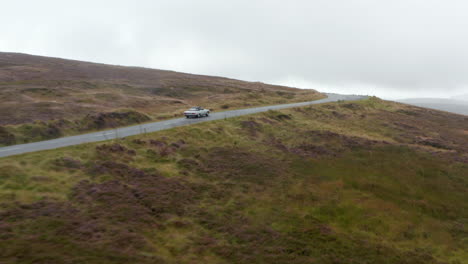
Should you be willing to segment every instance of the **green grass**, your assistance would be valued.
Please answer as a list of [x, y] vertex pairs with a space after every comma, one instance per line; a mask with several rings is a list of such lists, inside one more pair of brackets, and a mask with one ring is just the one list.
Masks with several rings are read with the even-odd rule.
[[[110, 142], [87, 144], [0, 159], [0, 216], [4, 219], [0, 227], [0, 262], [39, 263], [85, 262], [90, 263], [395, 263], [465, 263], [468, 258], [467, 230], [468, 208], [466, 192], [468, 185], [467, 141], [465, 132], [468, 128], [462, 117], [405, 106], [373, 98], [366, 101], [335, 103], [264, 113], [172, 129]], [[423, 143], [421, 136], [438, 143], [439, 148]]]

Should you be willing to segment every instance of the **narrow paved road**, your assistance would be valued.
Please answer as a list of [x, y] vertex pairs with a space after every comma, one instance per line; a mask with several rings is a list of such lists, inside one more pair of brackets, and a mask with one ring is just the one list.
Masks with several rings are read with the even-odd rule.
[[107, 140], [163, 130], [175, 127], [215, 120], [263, 112], [270, 110], [275, 110], [287, 108], [298, 107], [342, 100], [358, 100], [366, 98], [366, 96], [327, 94], [328, 98], [313, 101], [260, 107], [246, 109], [234, 110], [216, 113], [211, 113], [209, 117], [194, 119], [181, 118], [168, 120], [109, 130], [85, 134], [60, 138], [51, 140], [37, 142], [10, 146], [0, 148], [0, 157], [10, 156], [24, 153], [58, 148], [67, 146], [76, 145], [89, 142], [94, 142]]

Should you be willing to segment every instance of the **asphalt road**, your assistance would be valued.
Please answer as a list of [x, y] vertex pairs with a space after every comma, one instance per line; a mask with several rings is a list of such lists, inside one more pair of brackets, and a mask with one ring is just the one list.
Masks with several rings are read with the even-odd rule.
[[349, 95], [331, 94], [327, 94], [328, 98], [313, 101], [269, 106], [252, 108], [211, 113], [209, 117], [191, 119], [181, 118], [149, 123], [110, 130], [60, 138], [32, 143], [22, 144], [5, 147], [0, 147], [0, 157], [5, 157], [24, 153], [57, 148], [85, 143], [102, 141], [130, 136], [135, 135], [163, 130], [181, 126], [233, 117], [262, 112], [287, 108], [298, 107], [342, 100], [358, 100], [368, 98], [365, 96]]

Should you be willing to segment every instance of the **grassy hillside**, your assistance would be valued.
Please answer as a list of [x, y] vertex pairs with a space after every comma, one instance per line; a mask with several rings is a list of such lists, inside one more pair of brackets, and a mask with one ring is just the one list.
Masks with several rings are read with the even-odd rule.
[[383, 101], [373, 98], [364, 101], [333, 103], [265, 113], [183, 127], [110, 142], [88, 144], [0, 159], [0, 263], [393, 263], [467, 263], [468, 257], [468, 123], [467, 117]]
[[[81, 133], [83, 129], [80, 124], [92, 118], [94, 122], [99, 122], [100, 115], [113, 115], [115, 120], [104, 124], [107, 129], [117, 124], [135, 124], [135, 120], [118, 113], [129, 112], [154, 120], [172, 118], [180, 115], [188, 106], [201, 105], [216, 111], [221, 110], [301, 101], [314, 100], [325, 96], [313, 90], [304, 90], [255, 82], [247, 82], [225, 78], [190, 74], [136, 67], [127, 67], [20, 54], [0, 52], [0, 145], [5, 145], [52, 138], [59, 136]], [[95, 130], [96, 125], [86, 131]]]

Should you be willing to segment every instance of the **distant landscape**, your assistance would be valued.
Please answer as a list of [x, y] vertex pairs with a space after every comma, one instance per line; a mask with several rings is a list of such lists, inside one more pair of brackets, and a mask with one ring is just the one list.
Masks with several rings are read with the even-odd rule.
[[468, 115], [468, 95], [461, 95], [452, 99], [440, 98], [414, 98], [396, 100], [399, 102], [418, 106], [440, 110], [450, 112], [464, 115]]
[[197, 75], [137, 67], [126, 67], [14, 53], [0, 53], [0, 146], [30, 142], [103, 129], [112, 128], [150, 121], [181, 117], [183, 111], [192, 106], [201, 105], [214, 111], [284, 103], [315, 100], [326, 96], [314, 90], [306, 90], [254, 82], [249, 82], [219, 77]]

